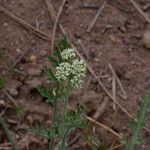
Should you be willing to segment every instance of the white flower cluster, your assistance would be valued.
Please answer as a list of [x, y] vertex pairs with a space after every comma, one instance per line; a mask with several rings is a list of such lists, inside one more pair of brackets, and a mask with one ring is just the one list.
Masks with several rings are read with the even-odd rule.
[[[60, 63], [58, 67], [56, 69], [56, 76], [59, 81], [64, 81], [68, 79], [69, 77], [70, 79], [70, 81], [73, 87], [78, 87], [76, 88], [82, 87], [83, 82], [82, 78], [85, 77], [86, 73], [86, 64], [84, 60], [80, 60], [76, 58], [75, 59], [75, 54], [74, 49], [67, 49], [62, 52], [61, 53], [62, 60], [63, 59], [67, 61], [65, 62]], [[66, 62], [71, 58], [73, 59], [69, 61], [70, 62]]]
[[75, 58], [76, 54], [75, 55], [75, 50], [70, 48], [66, 49], [65, 50], [61, 52], [61, 58], [64, 60], [68, 60], [74, 58]]
[[56, 76], [59, 81], [63, 80], [67, 80], [68, 76], [69, 77], [71, 70], [71, 64], [66, 62], [62, 62], [64, 63], [59, 63], [61, 64], [57, 67], [56, 68]]
[[86, 64], [84, 60], [80, 60], [76, 59], [74, 60], [73, 60], [72, 64], [71, 73], [73, 74], [73, 78], [71, 80], [72, 85], [78, 88], [82, 86], [83, 83], [82, 78], [85, 77], [86, 73]]

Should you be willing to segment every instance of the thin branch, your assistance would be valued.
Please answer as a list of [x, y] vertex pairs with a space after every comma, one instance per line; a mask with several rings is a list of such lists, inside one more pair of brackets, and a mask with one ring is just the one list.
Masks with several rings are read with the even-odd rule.
[[18, 17], [12, 13], [2, 6], [0, 4], [0, 11], [1, 11], [15, 21], [19, 24], [26, 28], [27, 30], [32, 31], [32, 33], [41, 38], [45, 40], [50, 41], [50, 37], [45, 33], [32, 26], [26, 22], [22, 19]]
[[[90, 117], [85, 115], [86, 119], [91, 122], [99, 126], [108, 131], [116, 136], [120, 139], [121, 139], [124, 137], [122, 136], [110, 128], [103, 124], [97, 121]], [[75, 110], [73, 108], [68, 106], [68, 109], [73, 110]]]
[[18, 105], [9, 93], [5, 90], [2, 91], [5, 93], [5, 94], [13, 104], [17, 109]]
[[87, 32], [90, 32], [93, 27], [98, 19], [105, 6], [107, 3], [107, 1], [105, 1], [101, 7], [99, 9], [91, 23], [87, 30]]
[[59, 19], [64, 6], [67, 0], [63, 0], [63, 1], [58, 11], [55, 21], [53, 30], [52, 35], [52, 41], [51, 45], [52, 43], [51, 48], [51, 54], [52, 56], [54, 51], [55, 37], [56, 31]]
[[150, 19], [143, 11], [139, 6], [134, 0], [129, 0], [133, 5], [136, 9], [146, 21], [150, 24]]
[[54, 23], [56, 19], [56, 14], [53, 7], [48, 0], [43, 0], [46, 6], [48, 13], [48, 15], [52, 22]]
[[122, 97], [125, 99], [127, 99], [127, 95], [123, 87], [121, 82], [116, 73], [112, 65], [109, 63], [108, 66], [110, 69], [113, 75], [118, 83], [119, 86], [124, 96]]
[[109, 150], [114, 150], [118, 149], [118, 150], [125, 145], [121, 144], [118, 144], [120, 145], [117, 145], [113, 147], [108, 149]]
[[92, 122], [97, 125], [101, 127], [115, 135], [120, 139], [124, 138], [119, 134], [110, 128], [101, 123], [96, 121], [90, 117], [86, 116], [87, 119], [91, 122]]
[[103, 114], [107, 106], [109, 99], [108, 97], [105, 97], [103, 101], [100, 105], [97, 110], [93, 116], [93, 117], [96, 121], [101, 115], [102, 114]]

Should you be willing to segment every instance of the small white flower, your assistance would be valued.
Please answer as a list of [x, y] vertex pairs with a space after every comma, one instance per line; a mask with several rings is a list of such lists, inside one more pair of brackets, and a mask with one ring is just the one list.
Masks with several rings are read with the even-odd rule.
[[86, 64], [84, 60], [80, 60], [77, 59], [73, 60], [71, 68], [71, 72], [73, 76], [71, 80], [71, 82], [73, 86], [78, 88], [82, 87], [83, 83], [83, 82], [82, 78], [85, 77], [86, 73]]
[[61, 52], [61, 58], [64, 60], [68, 60], [74, 58], [75, 58], [76, 54], [75, 55], [75, 50], [71, 48], [67, 48], [69, 49], [65, 49], [65, 50]]
[[86, 64], [84, 60], [80, 60], [77, 59], [73, 60], [72, 67], [71, 71], [73, 72], [71, 73], [77, 76], [82, 78], [83, 77], [86, 75]]
[[82, 79], [77, 77], [78, 76], [74, 76], [70, 81], [73, 87], [80, 88], [81, 88], [83, 84], [83, 80]]
[[59, 63], [61, 64], [57, 67], [56, 68], [56, 78], [59, 80], [67, 80], [67, 79], [69, 76], [71, 72], [71, 64], [66, 62], [62, 62], [64, 63]]

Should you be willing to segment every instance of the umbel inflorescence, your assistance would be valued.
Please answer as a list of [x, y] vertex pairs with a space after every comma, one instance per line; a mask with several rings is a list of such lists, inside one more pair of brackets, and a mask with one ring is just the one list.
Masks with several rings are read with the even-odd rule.
[[63, 62], [60, 63], [58, 67], [56, 67], [56, 78], [60, 81], [70, 80], [72, 87], [74, 87], [78, 88], [82, 87], [83, 83], [83, 77], [85, 77], [86, 73], [86, 65], [85, 61], [81, 59], [80, 61], [76, 56], [75, 51], [75, 50], [71, 48], [67, 48], [69, 49], [66, 49], [60, 53], [61, 57], [63, 61]]

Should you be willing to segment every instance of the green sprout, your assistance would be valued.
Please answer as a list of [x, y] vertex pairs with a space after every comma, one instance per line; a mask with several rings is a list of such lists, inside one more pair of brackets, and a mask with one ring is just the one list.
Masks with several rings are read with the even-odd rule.
[[127, 147], [125, 148], [128, 150], [134, 150], [136, 145], [139, 144], [143, 143], [142, 142], [142, 139], [140, 135], [142, 129], [144, 128], [146, 116], [148, 108], [149, 100], [149, 96], [146, 94], [143, 98], [143, 100], [140, 106], [140, 108], [137, 114], [137, 119], [132, 122], [131, 125], [131, 130], [132, 134], [131, 139], [127, 139], [127, 138], [121, 142]]
[[[86, 75], [86, 64], [84, 60], [77, 58], [76, 54], [74, 49], [72, 49], [66, 37], [63, 37], [58, 43], [57, 49], [55, 50], [54, 55], [53, 57], [49, 56], [48, 60], [51, 64], [51, 68], [47, 67], [46, 67], [45, 71], [47, 75], [49, 81], [54, 84], [53, 90], [52, 88], [46, 87], [42, 85], [37, 87], [38, 91], [40, 92], [42, 96], [46, 98], [46, 102], [50, 103], [53, 107], [52, 112], [52, 124], [50, 127], [46, 128], [38, 128], [32, 129], [33, 133], [43, 136], [43, 137], [48, 139], [49, 143], [49, 150], [53, 150], [54, 146], [54, 139], [58, 140], [57, 146], [59, 150], [67, 150], [68, 148], [68, 142], [70, 134], [77, 129], [84, 129], [86, 126], [85, 116], [84, 111], [83, 109], [78, 107], [73, 111], [69, 111], [68, 108], [68, 102], [71, 91], [75, 88], [81, 88], [83, 85], [83, 79]], [[59, 102], [63, 103], [63, 111], [62, 113], [58, 107], [58, 104]]]
[[0, 78], [0, 90], [2, 90], [5, 86], [5, 81], [1, 76]]

